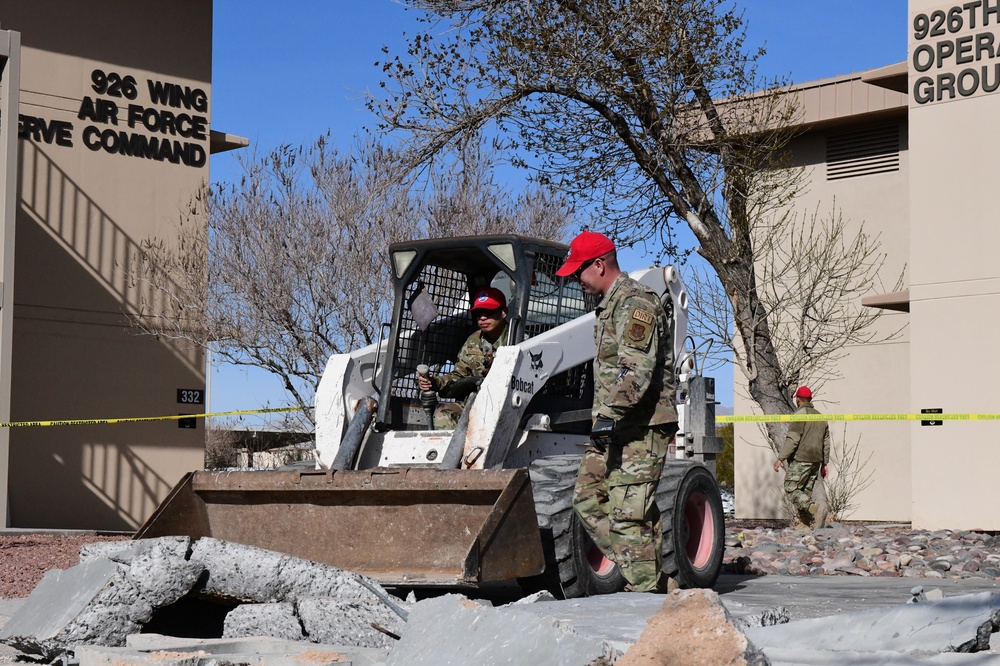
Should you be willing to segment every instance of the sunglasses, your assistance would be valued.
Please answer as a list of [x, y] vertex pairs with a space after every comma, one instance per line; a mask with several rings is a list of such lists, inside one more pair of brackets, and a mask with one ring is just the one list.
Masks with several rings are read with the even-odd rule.
[[571, 278], [578, 280], [581, 278], [583, 272], [593, 264], [598, 258], [592, 258], [582, 263], [578, 269], [571, 274]]
[[502, 313], [503, 308], [497, 308], [493, 309], [477, 309], [472, 311], [473, 317], [476, 319], [483, 317], [494, 319], [498, 319]]

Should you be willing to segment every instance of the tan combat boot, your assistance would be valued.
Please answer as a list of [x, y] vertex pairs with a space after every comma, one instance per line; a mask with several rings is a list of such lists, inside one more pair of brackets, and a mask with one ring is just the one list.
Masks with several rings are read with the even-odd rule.
[[656, 593], [659, 594], [669, 594], [681, 588], [675, 578], [669, 576], [661, 575], [658, 579]]

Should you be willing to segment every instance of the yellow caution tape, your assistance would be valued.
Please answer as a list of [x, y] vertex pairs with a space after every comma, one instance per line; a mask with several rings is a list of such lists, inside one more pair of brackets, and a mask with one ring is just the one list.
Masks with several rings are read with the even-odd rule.
[[726, 423], [763, 422], [800, 422], [823, 421], [942, 421], [946, 420], [961, 421], [983, 421], [1000, 420], [1000, 414], [978, 413], [930, 413], [918, 414], [896, 413], [873, 413], [869, 414], [798, 414], [776, 415], [718, 415], [715, 422]]
[[[844, 421], [985, 421], [1000, 420], [1000, 414], [980, 413], [936, 413], [918, 414], [896, 413], [871, 413], [867, 414], [796, 414], [774, 415], [716, 415], [717, 423]], [[246, 415], [301, 411], [303, 407], [289, 407], [193, 414], [182, 414], [163, 416], [96, 419], [29, 421], [0, 423], [0, 428], [112, 424], [160, 421], [240, 415]]]
[[25, 427], [79, 425], [112, 424], [145, 422], [152, 421], [163, 421], [236, 415], [244, 415], [296, 411], [301, 411], [303, 407], [285, 407], [281, 408], [274, 408], [254, 410], [220, 412], [197, 414], [184, 414], [164, 416], [97, 419], [58, 420], [42, 421], [31, 421], [0, 423], [0, 428]]

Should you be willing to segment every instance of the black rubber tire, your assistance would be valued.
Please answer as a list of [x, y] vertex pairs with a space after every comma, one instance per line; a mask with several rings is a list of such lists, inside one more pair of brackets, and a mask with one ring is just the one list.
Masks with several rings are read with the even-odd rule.
[[571, 585], [563, 584], [563, 591], [565, 598], [573, 598], [617, 593], [624, 590], [628, 582], [621, 573], [619, 567], [595, 546], [584, 528], [579, 517], [574, 510], [571, 516], [573, 545], [572, 549], [573, 569], [576, 575]]
[[562, 455], [542, 458], [532, 462], [529, 468], [536, 513], [546, 559], [546, 570], [543, 576], [520, 581], [525, 591], [547, 589], [558, 597], [571, 598], [612, 593], [623, 590], [626, 583], [617, 566], [605, 560], [598, 571], [589, 558], [604, 557], [588, 537], [572, 507], [572, 496], [581, 457], [577, 455]]
[[[595, 549], [572, 507], [572, 496], [580, 460], [580, 455], [563, 455], [541, 458], [531, 463], [529, 471], [539, 527], [546, 559], [546, 571], [542, 576], [520, 581], [527, 592], [547, 589], [555, 595], [570, 598], [618, 592], [624, 589], [627, 582], [617, 567], [596, 569], [588, 555], [594, 556]], [[719, 575], [724, 554], [724, 517], [719, 489], [714, 476], [699, 462], [668, 459], [665, 463], [656, 498], [663, 530], [663, 571], [684, 588], [712, 587]]]
[[657, 491], [657, 504], [660, 510], [664, 537], [663, 544], [663, 571], [675, 579], [681, 588], [710, 588], [716, 581], [721, 570], [725, 547], [725, 521], [719, 489], [715, 478], [704, 465], [698, 462], [667, 459]]

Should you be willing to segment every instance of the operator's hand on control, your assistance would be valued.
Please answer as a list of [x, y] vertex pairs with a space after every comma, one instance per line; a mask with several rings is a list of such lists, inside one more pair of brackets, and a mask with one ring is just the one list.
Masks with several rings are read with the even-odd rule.
[[828, 468], [826, 464], [822, 464], [820, 470], [821, 477], [825, 479], [827, 477], [828, 473]]
[[419, 387], [421, 391], [431, 391], [435, 390], [432, 381], [430, 377], [418, 376], [417, 381]]
[[607, 446], [610, 441], [615, 425], [615, 421], [605, 416], [598, 416], [593, 423], [591, 434], [591, 441], [594, 448], [603, 453], [607, 450]]
[[779, 459], [774, 462], [773, 468], [776, 473], [781, 469], [782, 465], [782, 461]]

